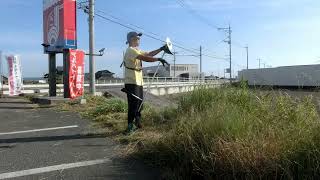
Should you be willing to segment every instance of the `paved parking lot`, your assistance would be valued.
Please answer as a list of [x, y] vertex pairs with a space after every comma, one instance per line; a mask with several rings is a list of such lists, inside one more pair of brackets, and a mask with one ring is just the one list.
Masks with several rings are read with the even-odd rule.
[[119, 148], [117, 144], [103, 135], [98, 133], [97, 129], [90, 126], [89, 121], [80, 118], [78, 114], [73, 113], [59, 112], [46, 108], [39, 108], [25, 100], [17, 98], [1, 98], [0, 103], [0, 179], [76, 179], [158, 179], [158, 173], [139, 162], [131, 160], [126, 160], [118, 158], [115, 153]]

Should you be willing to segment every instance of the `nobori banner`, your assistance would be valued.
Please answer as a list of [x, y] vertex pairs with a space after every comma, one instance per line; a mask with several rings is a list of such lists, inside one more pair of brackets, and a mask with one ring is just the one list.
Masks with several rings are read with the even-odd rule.
[[12, 96], [18, 95], [22, 93], [23, 83], [22, 77], [21, 64], [19, 56], [15, 55], [11, 55], [6, 57], [8, 65], [9, 77], [8, 76], [9, 91], [9, 95]]
[[2, 77], [3, 76], [2, 72], [3, 74], [2, 69], [2, 53], [0, 50], [0, 94], [1, 94], [3, 86], [2, 84], [3, 82]]
[[76, 17], [76, 0], [43, 0], [43, 43], [45, 46], [45, 53], [54, 52], [62, 52], [63, 49], [77, 49], [77, 40]]
[[85, 54], [84, 51], [70, 49], [68, 54], [69, 54], [68, 58], [69, 64], [69, 82], [70, 98], [74, 99], [75, 98], [83, 95], [84, 89], [84, 58]]

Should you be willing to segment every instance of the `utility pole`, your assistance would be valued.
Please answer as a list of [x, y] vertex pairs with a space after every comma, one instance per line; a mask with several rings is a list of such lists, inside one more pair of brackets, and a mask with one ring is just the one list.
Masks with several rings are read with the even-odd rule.
[[173, 77], [175, 78], [176, 76], [176, 72], [175, 74], [176, 70], [176, 56], [177, 52], [173, 52], [174, 58], [174, 73]]
[[249, 56], [248, 45], [244, 48], [246, 48], [247, 58], [247, 71], [248, 69]]
[[200, 77], [202, 80], [202, 46], [200, 46]]
[[230, 23], [229, 25], [229, 30], [228, 28], [229, 36], [229, 43], [228, 41], [229, 45], [229, 51], [230, 65], [230, 83], [232, 83], [232, 47], [231, 42], [232, 44], [231, 37], [231, 32], [232, 34]]
[[259, 63], [259, 70], [261, 67], [261, 59], [260, 58], [258, 59]]
[[227, 28], [218, 28], [218, 30], [223, 30], [227, 32], [228, 34], [228, 41], [224, 41], [227, 42], [229, 45], [229, 62], [230, 60], [229, 64], [230, 62], [229, 67], [230, 72], [229, 75], [230, 73], [229, 79], [231, 84], [232, 82], [232, 35], [231, 37], [232, 32], [230, 24], [229, 23], [229, 27]]
[[95, 63], [93, 53], [94, 55], [94, 10], [95, 0], [89, 0], [89, 65], [90, 83], [90, 93], [93, 95], [95, 95], [96, 90], [95, 85]]

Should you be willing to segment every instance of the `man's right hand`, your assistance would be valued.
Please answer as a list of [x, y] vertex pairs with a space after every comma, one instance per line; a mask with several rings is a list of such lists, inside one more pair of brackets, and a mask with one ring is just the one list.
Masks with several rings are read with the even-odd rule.
[[166, 65], [169, 66], [170, 65], [166, 60], [162, 58], [158, 58], [158, 61], [160, 61], [164, 67]]

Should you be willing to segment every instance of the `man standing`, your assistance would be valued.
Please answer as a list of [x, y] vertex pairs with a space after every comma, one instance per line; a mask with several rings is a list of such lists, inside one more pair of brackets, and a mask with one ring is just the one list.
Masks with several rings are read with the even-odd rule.
[[149, 52], [144, 52], [139, 49], [140, 42], [140, 38], [142, 35], [142, 33], [132, 32], [127, 33], [127, 44], [129, 45], [125, 53], [124, 57], [123, 64], [125, 68], [125, 88], [127, 92], [128, 108], [128, 130], [127, 128], [128, 133], [134, 132], [134, 123], [137, 128], [142, 128], [141, 119], [141, 108], [139, 108], [142, 102], [143, 96], [143, 78], [142, 65], [142, 61], [149, 62], [153, 62], [160, 61], [164, 66], [165, 64], [169, 65], [164, 59], [160, 58], [154, 58], [155, 54], [156, 55], [166, 48], [166, 45], [156, 50]]

